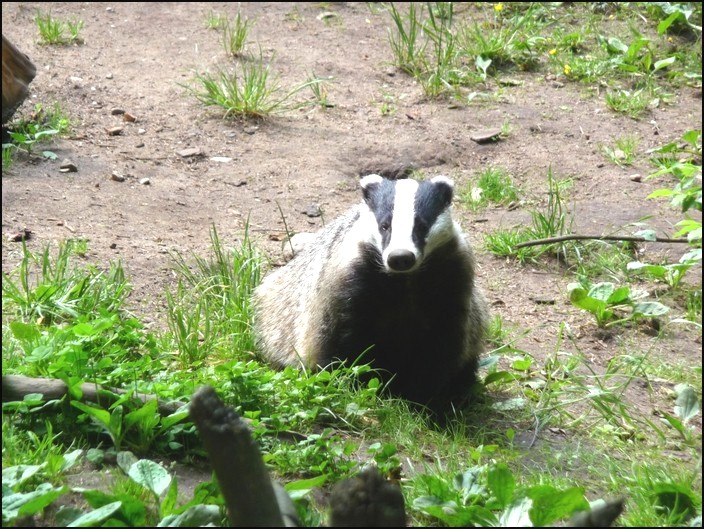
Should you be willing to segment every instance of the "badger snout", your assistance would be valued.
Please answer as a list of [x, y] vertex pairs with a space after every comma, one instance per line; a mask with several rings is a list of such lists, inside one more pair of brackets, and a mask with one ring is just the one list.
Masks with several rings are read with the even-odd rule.
[[417, 260], [415, 254], [409, 250], [399, 249], [389, 252], [387, 259], [387, 265], [390, 270], [396, 272], [405, 272], [411, 270], [415, 265]]

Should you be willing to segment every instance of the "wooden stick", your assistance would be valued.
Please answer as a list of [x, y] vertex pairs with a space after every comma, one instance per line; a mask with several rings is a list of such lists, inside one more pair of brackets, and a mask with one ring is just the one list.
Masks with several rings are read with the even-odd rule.
[[684, 238], [673, 239], [669, 238], [656, 237], [654, 240], [641, 237], [629, 236], [610, 236], [606, 235], [602, 236], [590, 235], [567, 235], [555, 237], [529, 241], [517, 244], [514, 248], [520, 248], [532, 246], [549, 244], [572, 240], [604, 240], [611, 241], [634, 242], [652, 242], [675, 243], [689, 243], [688, 239]]

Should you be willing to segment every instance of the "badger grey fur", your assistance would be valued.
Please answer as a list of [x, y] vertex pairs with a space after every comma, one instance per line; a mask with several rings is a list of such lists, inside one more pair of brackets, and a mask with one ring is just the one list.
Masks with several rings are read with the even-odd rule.
[[268, 275], [254, 293], [254, 323], [258, 346], [265, 359], [276, 366], [299, 365], [324, 367], [336, 359], [354, 360], [368, 350], [361, 359], [388, 374], [389, 390], [395, 395], [436, 408], [443, 408], [464, 398], [475, 379], [487, 318], [486, 301], [475, 283], [475, 261], [473, 253], [458, 225], [451, 217], [452, 181], [442, 176], [423, 182], [412, 180], [387, 180], [375, 174], [360, 179], [363, 201], [344, 215], [331, 222], [288, 264]]

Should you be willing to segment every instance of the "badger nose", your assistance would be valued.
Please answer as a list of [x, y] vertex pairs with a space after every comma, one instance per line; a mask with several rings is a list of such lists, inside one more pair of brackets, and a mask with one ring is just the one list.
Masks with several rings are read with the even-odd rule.
[[394, 250], [389, 253], [387, 260], [387, 263], [390, 269], [401, 272], [410, 270], [416, 264], [416, 257], [411, 251], [405, 250]]

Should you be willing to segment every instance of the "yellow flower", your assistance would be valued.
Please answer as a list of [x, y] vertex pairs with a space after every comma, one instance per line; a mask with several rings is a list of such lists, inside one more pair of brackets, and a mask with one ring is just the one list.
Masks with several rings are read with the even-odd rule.
[[499, 3], [494, 5], [494, 10], [497, 12], [501, 12], [503, 9], [504, 8], [503, 3]]
[[549, 50], [549, 54], [553, 56], [557, 53], [557, 49], [553, 48], [554, 49]]
[[670, 35], [667, 39], [668, 42], [671, 43], [673, 42], [672, 36], [671, 38]]
[[569, 76], [572, 70], [572, 69], [569, 64], [565, 64], [564, 67], [564, 74]]

